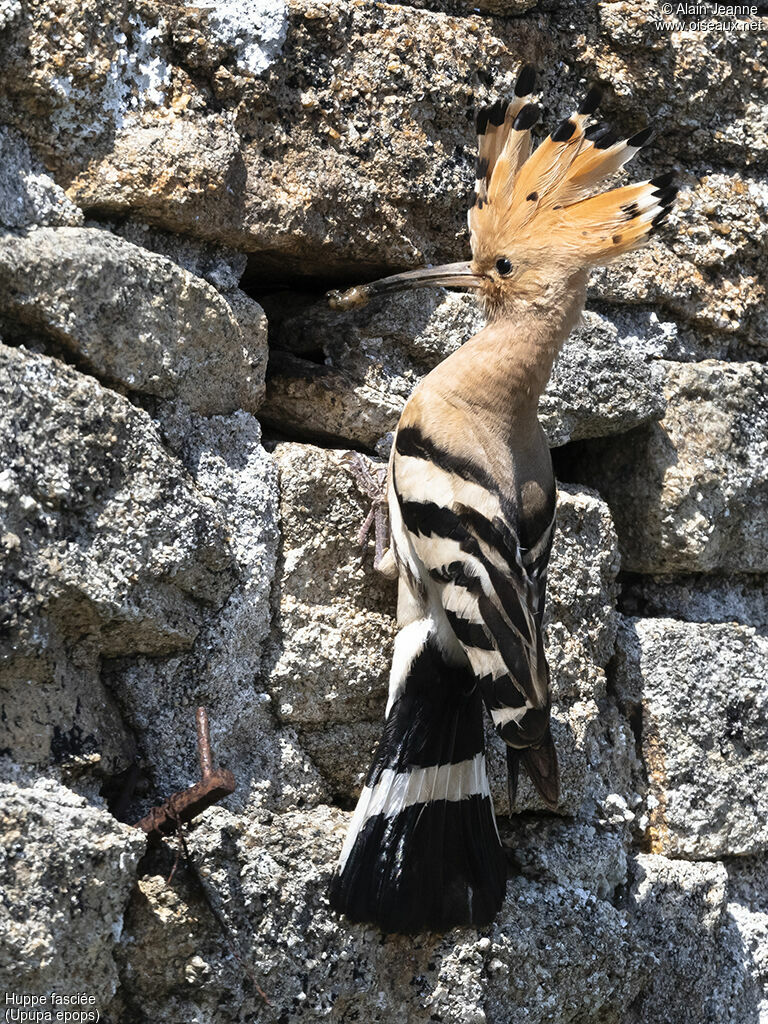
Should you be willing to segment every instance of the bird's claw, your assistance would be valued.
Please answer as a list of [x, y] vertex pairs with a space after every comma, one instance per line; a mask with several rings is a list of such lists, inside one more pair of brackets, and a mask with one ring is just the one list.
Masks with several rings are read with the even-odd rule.
[[358, 532], [356, 540], [362, 551], [360, 561], [364, 562], [367, 540], [372, 527], [374, 531], [374, 568], [387, 576], [393, 575], [394, 560], [388, 545], [389, 537], [389, 525], [386, 494], [386, 486], [387, 470], [385, 465], [378, 465], [358, 452], [349, 451], [341, 458], [352, 476], [359, 491], [371, 501], [371, 506]]

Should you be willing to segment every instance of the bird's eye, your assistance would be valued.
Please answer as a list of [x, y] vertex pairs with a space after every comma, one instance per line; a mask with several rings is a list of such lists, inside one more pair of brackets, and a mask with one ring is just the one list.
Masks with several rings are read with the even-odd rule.
[[503, 277], [508, 276], [512, 270], [512, 265], [509, 259], [505, 257], [499, 257], [496, 262], [495, 266], [498, 273]]

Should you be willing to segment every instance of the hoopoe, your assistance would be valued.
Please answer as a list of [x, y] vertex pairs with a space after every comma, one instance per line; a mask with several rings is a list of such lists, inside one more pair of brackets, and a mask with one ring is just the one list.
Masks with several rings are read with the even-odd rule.
[[486, 776], [482, 704], [506, 746], [510, 797], [513, 805], [521, 763], [546, 804], [555, 809], [559, 799], [558, 761], [551, 734], [549, 675], [542, 635], [547, 568], [555, 523], [556, 490], [549, 450], [537, 417], [537, 407], [558, 352], [583, 311], [588, 270], [642, 245], [668, 213], [676, 193], [670, 174], [596, 194], [596, 190], [651, 139], [648, 127], [626, 140], [604, 125], [587, 126], [601, 96], [592, 86], [580, 107], [532, 152], [531, 131], [539, 116], [532, 101], [535, 70], [528, 64], [520, 72], [512, 98], [481, 109], [477, 116], [478, 153], [476, 181], [468, 215], [472, 261], [399, 274], [328, 297], [335, 308], [351, 308], [393, 290], [431, 285], [470, 288], [480, 295], [488, 320], [486, 327], [427, 375], [408, 399], [396, 430], [386, 483], [392, 542], [383, 568], [399, 574], [398, 621], [384, 731], [351, 822], [330, 890], [331, 905], [353, 921], [373, 922], [386, 932], [443, 931], [457, 925], [481, 925], [492, 921], [504, 898], [507, 871]]

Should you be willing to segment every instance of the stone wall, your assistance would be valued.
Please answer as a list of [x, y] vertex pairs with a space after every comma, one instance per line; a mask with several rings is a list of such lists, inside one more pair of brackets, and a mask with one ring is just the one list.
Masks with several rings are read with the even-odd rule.
[[[89, 994], [111, 1024], [317, 1020], [462, 1024], [764, 1024], [768, 1019], [768, 328], [765, 297], [768, 227], [768, 16], [742, 30], [659, 27], [653, 3], [564, 0], [423, 0], [404, 6], [367, 0], [209, 0], [192, 7], [155, 2], [0, 0], [0, 495], [2, 552], [0, 682], [0, 992]], [[547, 634], [564, 797], [555, 815], [524, 786], [519, 816], [507, 818], [501, 752], [492, 744], [492, 783], [511, 870], [506, 902], [492, 928], [402, 939], [336, 919], [324, 893], [381, 721], [394, 628], [394, 587], [363, 562], [354, 537], [368, 509], [343, 456], [351, 448], [381, 459], [405, 398], [420, 377], [479, 328], [480, 316], [467, 296], [419, 293], [341, 316], [324, 308], [322, 290], [421, 263], [466, 256], [465, 205], [473, 176], [472, 108], [510, 86], [522, 60], [539, 66], [545, 124], [567, 115], [588, 80], [604, 84], [603, 116], [628, 134], [651, 122], [659, 135], [632, 168], [637, 179], [674, 168], [684, 187], [668, 226], [647, 248], [592, 276], [588, 313], [565, 347], [541, 409], [560, 481], [559, 531], [553, 555]], [[194, 708], [208, 707], [217, 762], [235, 772], [237, 791], [188, 829], [189, 861], [130, 826], [151, 806], [195, 780]]]

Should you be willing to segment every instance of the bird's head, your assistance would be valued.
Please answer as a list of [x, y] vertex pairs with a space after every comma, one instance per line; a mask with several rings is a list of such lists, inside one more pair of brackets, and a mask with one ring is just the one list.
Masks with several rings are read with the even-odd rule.
[[550, 307], [577, 284], [582, 289], [589, 267], [605, 263], [645, 243], [669, 211], [677, 190], [671, 183], [671, 174], [600, 193], [599, 185], [616, 172], [651, 139], [649, 127], [624, 140], [604, 125], [587, 126], [600, 100], [599, 90], [591, 87], [578, 110], [565, 120], [532, 152], [531, 130], [540, 113], [530, 98], [535, 82], [535, 70], [527, 64], [519, 74], [513, 98], [481, 109], [477, 116], [478, 154], [475, 183], [468, 215], [472, 261], [407, 271], [341, 292], [327, 294], [332, 308], [349, 309], [363, 305], [373, 296], [407, 288], [431, 286], [470, 288], [478, 294], [492, 320], [540, 303]]
[[501, 225], [489, 225], [487, 230], [473, 232], [473, 257], [469, 265], [473, 278], [477, 283], [474, 289], [490, 320], [527, 312], [540, 303], [547, 307], [559, 304], [564, 291], [572, 291], [578, 279], [580, 291], [586, 278], [584, 261], [561, 252], [546, 243], [546, 236], [536, 236], [524, 231], [514, 235]]

